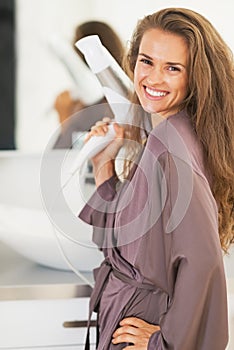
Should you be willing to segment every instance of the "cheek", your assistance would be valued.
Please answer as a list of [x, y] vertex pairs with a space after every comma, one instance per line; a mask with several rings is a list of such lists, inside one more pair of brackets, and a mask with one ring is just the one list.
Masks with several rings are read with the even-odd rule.
[[181, 89], [181, 93], [184, 97], [185, 98], [187, 96], [188, 92], [188, 85], [187, 80], [186, 82], [182, 84]]
[[135, 91], [138, 91], [139, 89], [139, 83], [140, 79], [139, 74], [136, 68], [134, 72], [134, 77], [133, 82]]
[[181, 83], [181, 89], [182, 89], [184, 94], [187, 95], [188, 89], [189, 89], [188, 82], [188, 77], [186, 73]]
[[178, 94], [182, 96], [186, 96], [187, 94], [188, 86], [187, 79], [183, 79], [179, 81], [177, 81], [177, 82], [174, 86], [177, 91]]
[[139, 79], [138, 78], [139, 74], [139, 70], [137, 66], [137, 64], [134, 71], [134, 84], [136, 85]]
[[146, 74], [142, 68], [143, 67], [141, 67], [137, 64], [136, 64], [134, 72], [134, 84], [135, 84], [139, 83], [143, 78], [144, 80], [144, 78]]

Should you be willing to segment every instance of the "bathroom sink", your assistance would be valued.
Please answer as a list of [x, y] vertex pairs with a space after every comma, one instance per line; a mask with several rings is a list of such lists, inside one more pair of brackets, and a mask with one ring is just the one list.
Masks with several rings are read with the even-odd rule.
[[51, 150], [40, 154], [23, 153], [19, 151], [0, 151], [0, 239], [23, 256], [37, 263], [53, 268], [68, 270], [90, 271], [101, 263], [103, 255], [92, 242], [92, 227], [80, 220], [77, 216], [83, 206], [95, 189], [92, 177], [87, 167], [82, 174], [71, 176], [70, 169], [77, 155], [78, 150]]

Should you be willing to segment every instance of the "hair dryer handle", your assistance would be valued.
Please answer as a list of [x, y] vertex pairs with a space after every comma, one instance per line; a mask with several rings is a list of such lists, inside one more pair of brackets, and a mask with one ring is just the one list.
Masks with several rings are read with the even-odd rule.
[[88, 140], [88, 141], [82, 148], [78, 154], [78, 155], [71, 169], [71, 173], [74, 174], [77, 170], [82, 169], [82, 167], [87, 159], [89, 159], [93, 157], [105, 148], [115, 137], [115, 132], [113, 124], [108, 125], [108, 132], [104, 135], [106, 136], [92, 136], [92, 138]]

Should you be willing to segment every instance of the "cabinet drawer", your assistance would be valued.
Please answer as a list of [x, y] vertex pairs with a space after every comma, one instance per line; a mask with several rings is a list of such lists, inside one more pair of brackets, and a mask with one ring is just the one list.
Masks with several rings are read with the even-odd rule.
[[[89, 298], [76, 298], [72, 299], [50, 300], [40, 300], [8, 301], [0, 302], [0, 328], [1, 332], [0, 349], [7, 349], [24, 347], [23, 349], [29, 348], [37, 346], [43, 347], [76, 345], [76, 349], [84, 343], [86, 332], [86, 323], [88, 316], [88, 306]], [[91, 333], [91, 343], [95, 342], [95, 330], [92, 326]], [[81, 327], [70, 327], [74, 321], [80, 321], [74, 323]]]

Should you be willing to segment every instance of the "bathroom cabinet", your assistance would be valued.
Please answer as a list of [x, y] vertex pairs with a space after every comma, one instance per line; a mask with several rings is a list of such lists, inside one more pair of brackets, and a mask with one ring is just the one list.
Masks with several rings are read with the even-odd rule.
[[[89, 298], [92, 290], [93, 276], [91, 271], [82, 272], [86, 282], [72, 272], [53, 269], [41, 266], [31, 261], [24, 258], [5, 245], [0, 242], [0, 350], [34, 350], [38, 349], [43, 350], [83, 350], [85, 340]], [[95, 319], [92, 319], [91, 340], [92, 345], [91, 350], [95, 350]]]
[[[34, 263], [22, 257], [0, 242], [0, 350], [83, 350], [86, 331], [86, 324], [88, 313], [88, 303], [92, 288], [72, 272], [68, 272], [47, 268]], [[229, 343], [226, 350], [234, 350], [234, 288], [233, 261], [228, 256], [225, 260], [226, 266], [228, 293], [229, 317], [229, 328], [230, 334]], [[95, 327], [91, 327], [91, 350], [95, 350]], [[84, 272], [85, 279], [93, 283], [93, 277], [91, 272]]]
[[[0, 326], [1, 332], [0, 345], [0, 349], [24, 349], [24, 350], [40, 348], [40, 349], [48, 349], [52, 348], [65, 349], [69, 347], [70, 350], [72, 346], [77, 349], [84, 349], [83, 345], [85, 340], [86, 330], [86, 324], [88, 312], [88, 297], [76, 298], [56, 300], [26, 300], [4, 301], [0, 301]], [[95, 330], [93, 326], [91, 329], [91, 344], [95, 342]]]

